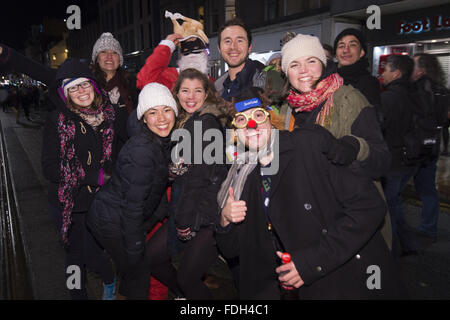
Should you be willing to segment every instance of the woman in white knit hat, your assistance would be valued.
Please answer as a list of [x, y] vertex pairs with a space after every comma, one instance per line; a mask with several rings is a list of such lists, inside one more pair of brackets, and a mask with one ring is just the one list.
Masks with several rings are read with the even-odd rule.
[[[140, 132], [129, 139], [122, 149], [120, 154], [111, 179], [98, 193], [88, 214], [87, 223], [93, 234], [111, 256], [121, 276], [119, 293], [129, 299], [147, 299], [149, 290], [150, 271], [145, 235], [148, 230], [145, 226], [151, 219], [155, 219], [155, 213], [160, 204], [164, 202], [163, 198], [168, 184], [168, 168], [170, 157], [171, 144], [170, 137], [178, 112], [176, 103], [170, 91], [163, 85], [156, 83], [151, 83], [144, 87], [139, 96], [139, 103], [137, 109], [137, 117], [140, 123]], [[176, 287], [171, 289], [176, 292]]]
[[[377, 121], [375, 109], [358, 90], [349, 85], [345, 85], [342, 77], [331, 68], [327, 68], [327, 59], [323, 48], [318, 38], [313, 36], [300, 34], [282, 46], [282, 68], [287, 76], [285, 91], [286, 100], [282, 108], [282, 112], [285, 116], [285, 129], [293, 130], [294, 127], [300, 127], [312, 124], [318, 124], [330, 131], [338, 139], [325, 151], [329, 160], [338, 165], [350, 166], [350, 168], [359, 174], [363, 174], [375, 180], [382, 176], [389, 168], [391, 157]], [[391, 246], [391, 229], [388, 214], [387, 221], [383, 230], [383, 234], [389, 246]], [[381, 185], [376, 182], [378, 190], [382, 193]]]
[[[173, 280], [187, 299], [213, 299], [212, 294], [203, 281], [204, 276], [208, 269], [217, 259], [218, 253], [213, 235], [215, 222], [218, 218], [218, 208], [216, 198], [219, 188], [227, 173], [225, 162], [218, 153], [211, 155], [213, 159], [212, 163], [204, 157], [211, 154], [211, 148], [207, 138], [208, 133], [219, 133], [222, 138], [223, 129], [228, 119], [225, 113], [218, 106], [213, 86], [206, 75], [196, 69], [186, 69], [181, 72], [174, 88], [174, 94], [179, 110], [177, 129], [173, 134], [181, 133], [182, 140], [175, 148], [173, 154], [182, 158], [178, 163], [170, 165], [170, 174], [174, 181], [172, 185], [169, 221], [162, 226], [150, 240], [149, 245], [152, 251], [150, 256], [152, 275], [170, 288], [174, 288]], [[171, 263], [171, 257], [182, 252], [182, 256], [177, 271]], [[219, 138], [215, 135], [214, 142], [220, 143]], [[199, 154], [202, 159], [196, 159]], [[182, 145], [187, 148], [181, 150]], [[190, 140], [186, 145], [186, 139]]]

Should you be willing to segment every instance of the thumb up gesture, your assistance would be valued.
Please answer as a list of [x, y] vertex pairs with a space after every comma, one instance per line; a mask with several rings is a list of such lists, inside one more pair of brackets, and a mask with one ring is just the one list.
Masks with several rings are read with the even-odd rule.
[[245, 201], [239, 201], [235, 200], [234, 191], [231, 186], [228, 191], [228, 197], [225, 205], [222, 210], [221, 217], [221, 225], [224, 227], [228, 226], [231, 223], [238, 223], [242, 222], [245, 218], [247, 209]]

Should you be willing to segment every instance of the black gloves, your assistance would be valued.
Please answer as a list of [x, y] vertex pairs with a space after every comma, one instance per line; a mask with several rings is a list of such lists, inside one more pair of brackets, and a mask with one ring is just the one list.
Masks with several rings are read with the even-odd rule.
[[342, 165], [347, 166], [351, 164], [356, 159], [360, 149], [359, 141], [355, 137], [349, 136], [343, 136], [342, 138], [336, 139], [332, 139], [329, 143], [325, 144], [322, 150], [324, 154], [326, 154], [328, 159], [334, 164]]

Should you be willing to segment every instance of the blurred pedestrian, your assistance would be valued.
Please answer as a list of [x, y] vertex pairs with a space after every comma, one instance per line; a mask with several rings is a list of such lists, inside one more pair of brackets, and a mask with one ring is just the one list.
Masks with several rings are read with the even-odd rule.
[[411, 129], [413, 114], [412, 108], [413, 104], [410, 97], [411, 83], [410, 79], [413, 71], [414, 65], [413, 59], [405, 55], [392, 55], [387, 60], [385, 70], [381, 76], [383, 84], [385, 88], [381, 95], [381, 108], [384, 119], [384, 128], [383, 135], [392, 156], [392, 161], [390, 169], [383, 178], [382, 182], [391, 218], [393, 238], [393, 247], [392, 252], [395, 257], [402, 255], [417, 254], [417, 246], [415, 242], [414, 237], [404, 217], [402, 209], [402, 193], [408, 182], [414, 175], [417, 170], [417, 165], [404, 163], [403, 149], [406, 135]]
[[[444, 86], [445, 80], [445, 76], [441, 66], [435, 55], [422, 53], [414, 56], [415, 63], [412, 78], [414, 82], [414, 88], [416, 103], [424, 110], [429, 110], [434, 113], [436, 119], [435, 124], [436, 128], [443, 125], [450, 100], [450, 96], [447, 90]], [[436, 187], [436, 175], [440, 144], [440, 129], [436, 137], [435, 146], [427, 158], [422, 161], [417, 172], [414, 177], [414, 186], [422, 201], [422, 213], [419, 228], [419, 235], [434, 242], [437, 240], [437, 227], [439, 214], [440, 210], [438, 193]]]

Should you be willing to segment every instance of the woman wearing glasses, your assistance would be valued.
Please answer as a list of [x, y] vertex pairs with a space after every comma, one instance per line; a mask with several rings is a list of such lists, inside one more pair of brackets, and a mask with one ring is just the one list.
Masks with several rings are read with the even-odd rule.
[[0, 63], [14, 68], [16, 72], [23, 73], [46, 84], [49, 88], [49, 96], [56, 109], [49, 113], [45, 122], [42, 155], [42, 166], [44, 175], [48, 182], [48, 210], [55, 222], [60, 233], [66, 256], [66, 267], [65, 274], [68, 278], [72, 273], [67, 271], [69, 266], [78, 266], [81, 272], [81, 287], [68, 288], [72, 299], [87, 299], [86, 282], [86, 267], [99, 274], [104, 284], [104, 299], [114, 299], [115, 278], [111, 263], [86, 227], [85, 217], [96, 193], [108, 177], [102, 170], [111, 165], [115, 135], [115, 121], [116, 111], [99, 89], [88, 66], [74, 59], [68, 59], [56, 70], [40, 65], [5, 46], [0, 46]]
[[[241, 299], [281, 299], [282, 288], [297, 290], [297, 299], [348, 299], [393, 298], [399, 294], [394, 262], [377, 226], [382, 222], [386, 207], [370, 178], [355, 174], [347, 167], [333, 165], [322, 152], [336, 140], [327, 130], [317, 125], [306, 126], [291, 133], [274, 130], [275, 119], [260, 98], [258, 93], [248, 91], [237, 97], [236, 112], [233, 123], [239, 143], [246, 147], [246, 153], [240, 152], [238, 146], [237, 159], [230, 169], [218, 195], [218, 202], [221, 209], [221, 218], [216, 235], [218, 247], [226, 258], [240, 257], [240, 272], [239, 293]], [[290, 253], [291, 261], [285, 264], [281, 263], [282, 253]]]

